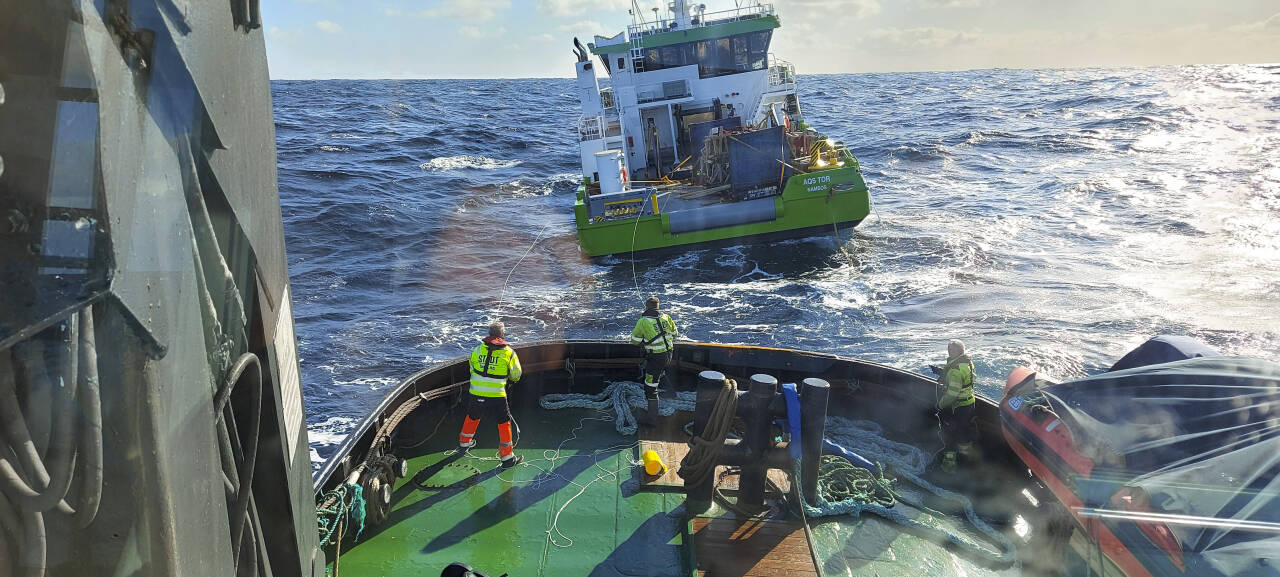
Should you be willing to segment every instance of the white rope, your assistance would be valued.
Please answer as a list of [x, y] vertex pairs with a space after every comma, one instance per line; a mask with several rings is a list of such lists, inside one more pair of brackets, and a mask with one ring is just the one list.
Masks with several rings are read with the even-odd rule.
[[[626, 436], [636, 434], [637, 424], [633, 409], [644, 409], [647, 405], [642, 384], [629, 381], [609, 382], [601, 393], [594, 395], [575, 393], [544, 395], [539, 402], [540, 406], [545, 409], [581, 408], [612, 412], [617, 432]], [[659, 400], [659, 416], [669, 416], [678, 411], [693, 412], [697, 392], [690, 391], [676, 392], [676, 400], [664, 399]]]
[[517, 261], [510, 270], [504, 281], [501, 291], [497, 309], [500, 310], [504, 302], [505, 295], [510, 279], [515, 271], [532, 250], [540, 241], [545, 231], [554, 220], [548, 219], [524, 253]]

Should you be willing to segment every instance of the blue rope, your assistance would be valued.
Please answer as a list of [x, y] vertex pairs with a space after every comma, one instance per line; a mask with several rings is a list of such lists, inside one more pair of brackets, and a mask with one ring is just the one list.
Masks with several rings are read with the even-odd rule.
[[363, 489], [360, 485], [352, 483], [345, 483], [322, 495], [320, 503], [333, 503], [331, 507], [318, 506], [316, 510], [318, 529], [322, 544], [330, 543], [333, 537], [340, 520], [344, 517], [356, 523], [358, 527], [355, 539], [359, 538], [363, 531], [366, 514], [366, 503], [363, 497]]

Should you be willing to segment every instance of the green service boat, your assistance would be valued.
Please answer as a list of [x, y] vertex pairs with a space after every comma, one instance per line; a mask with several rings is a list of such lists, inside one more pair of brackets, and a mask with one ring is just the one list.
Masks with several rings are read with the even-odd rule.
[[577, 90], [582, 110], [578, 131], [583, 179], [578, 188], [574, 211], [580, 246], [591, 257], [682, 246], [835, 233], [857, 226], [870, 212], [870, 196], [857, 161], [844, 145], [807, 125], [798, 98], [794, 66], [769, 53], [772, 34], [782, 24], [772, 5], [746, 1], [729, 10], [706, 12], [706, 5], [673, 0], [665, 17], [645, 21], [643, 11], [633, 5], [631, 26], [611, 38], [597, 36], [585, 47], [575, 38]]

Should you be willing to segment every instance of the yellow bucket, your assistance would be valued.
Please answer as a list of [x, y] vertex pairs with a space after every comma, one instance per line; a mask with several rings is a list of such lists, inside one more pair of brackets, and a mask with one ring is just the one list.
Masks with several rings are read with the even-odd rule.
[[643, 464], [645, 471], [648, 475], [655, 476], [663, 474], [667, 471], [667, 467], [661, 460], [658, 454], [653, 450], [647, 450], [642, 453], [641, 460]]

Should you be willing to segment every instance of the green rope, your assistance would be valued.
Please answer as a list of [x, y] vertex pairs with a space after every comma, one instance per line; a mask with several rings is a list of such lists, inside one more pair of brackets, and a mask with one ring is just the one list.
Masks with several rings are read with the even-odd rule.
[[874, 503], [887, 508], [895, 505], [898, 499], [893, 487], [894, 479], [885, 478], [882, 465], [877, 475], [863, 468], [854, 466], [846, 459], [832, 455], [824, 455], [821, 460], [819, 468], [818, 489], [823, 499], [832, 503], [852, 500], [863, 503]]
[[[330, 544], [340, 520], [345, 516], [356, 523], [358, 527], [356, 535], [357, 540], [363, 531], [366, 512], [362, 486], [357, 484], [345, 483], [325, 493], [320, 500], [321, 505], [317, 506], [316, 513], [318, 529], [322, 544]], [[322, 505], [326, 503], [332, 504], [328, 506]]]

